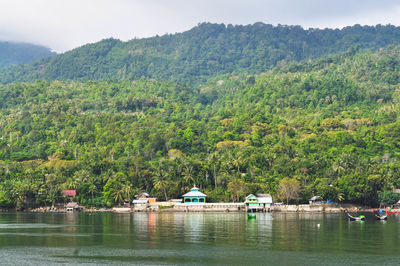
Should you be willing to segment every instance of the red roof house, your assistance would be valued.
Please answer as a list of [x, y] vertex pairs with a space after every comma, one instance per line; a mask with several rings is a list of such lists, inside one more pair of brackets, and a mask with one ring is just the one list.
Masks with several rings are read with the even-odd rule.
[[62, 193], [62, 194], [69, 197], [73, 197], [76, 196], [76, 190], [64, 190], [60, 192]]

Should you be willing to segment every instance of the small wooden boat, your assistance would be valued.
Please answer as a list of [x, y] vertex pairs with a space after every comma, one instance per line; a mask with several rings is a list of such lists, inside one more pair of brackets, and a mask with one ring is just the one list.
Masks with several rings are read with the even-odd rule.
[[347, 215], [350, 221], [364, 221], [366, 219], [364, 215], [361, 215], [357, 217], [351, 216], [351, 215], [347, 213]]
[[378, 220], [387, 220], [387, 215], [380, 215], [382, 216], [374, 215], [376, 216]]
[[248, 220], [252, 219], [256, 219], [256, 214], [247, 214], [247, 218]]

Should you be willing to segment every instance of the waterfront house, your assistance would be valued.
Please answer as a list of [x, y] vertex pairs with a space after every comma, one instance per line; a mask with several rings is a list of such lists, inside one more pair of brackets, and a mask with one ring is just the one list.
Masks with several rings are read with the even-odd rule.
[[146, 201], [146, 203], [154, 203], [158, 200], [157, 199], [156, 197], [152, 197], [147, 193], [145, 192], [138, 195], [135, 195], [135, 199], [137, 200]]
[[143, 204], [145, 205], [149, 202], [147, 200], [134, 200], [133, 199], [132, 204], [140, 204], [138, 205]]
[[272, 202], [272, 196], [269, 194], [255, 194], [257, 195], [250, 194], [245, 198], [245, 202], [246, 210], [249, 211], [269, 211], [271, 207]]
[[78, 210], [79, 206], [77, 202], [69, 202], [69, 203], [65, 205], [65, 208], [67, 212], [73, 212]]
[[205, 203], [207, 195], [199, 191], [200, 190], [196, 187], [193, 187], [190, 191], [182, 196], [184, 200], [182, 201], [185, 203]]
[[251, 206], [249, 207], [256, 206], [258, 207], [259, 206], [258, 204], [258, 200], [256, 196], [252, 194], [248, 195], [245, 199], [245, 202], [246, 206]]
[[313, 196], [313, 197], [309, 199], [309, 204], [319, 204], [324, 203], [321, 201], [323, 201], [322, 197], [318, 196]]
[[261, 207], [268, 209], [270, 208], [272, 203], [273, 203], [272, 196], [269, 194], [261, 194], [257, 193], [256, 195], [258, 202], [259, 206], [263, 206]]
[[148, 193], [144, 192], [141, 193], [137, 195], [135, 195], [135, 198], [149, 198], [150, 196]]

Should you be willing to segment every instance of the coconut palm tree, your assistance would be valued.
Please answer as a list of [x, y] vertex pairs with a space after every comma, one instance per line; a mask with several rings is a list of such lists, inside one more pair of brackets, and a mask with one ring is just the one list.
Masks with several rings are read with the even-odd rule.
[[130, 198], [132, 190], [132, 187], [130, 183], [128, 182], [127, 182], [123, 185], [123, 189], [124, 197], [129, 200], [127, 201], [130, 202]]
[[124, 199], [123, 195], [123, 191], [122, 186], [117, 186], [117, 187], [113, 189], [112, 194], [112, 196], [114, 200], [114, 202], [118, 204], [118, 206], [121, 206], [121, 201], [122, 203]]
[[91, 194], [92, 204], [93, 207], [94, 196], [94, 192], [95, 193], [97, 192], [97, 188], [95, 184], [92, 182], [91, 182], [88, 188], [88, 192]]
[[160, 169], [156, 169], [155, 173], [154, 171], [153, 182], [155, 189], [160, 190], [161, 190], [164, 192], [165, 200], [167, 200], [168, 199], [166, 190], [168, 186], [169, 183], [167, 179], [167, 176], [164, 170]]

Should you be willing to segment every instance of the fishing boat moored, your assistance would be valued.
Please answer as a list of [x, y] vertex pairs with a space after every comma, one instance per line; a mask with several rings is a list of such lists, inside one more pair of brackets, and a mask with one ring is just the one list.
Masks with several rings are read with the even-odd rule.
[[357, 217], [351, 216], [348, 212], [347, 215], [350, 221], [364, 221], [366, 219], [364, 215], [361, 215]]
[[247, 218], [248, 220], [252, 219], [256, 219], [256, 214], [247, 214]]
[[376, 216], [378, 220], [387, 220], [387, 215], [383, 215], [379, 216], [380, 215], [374, 215]]

